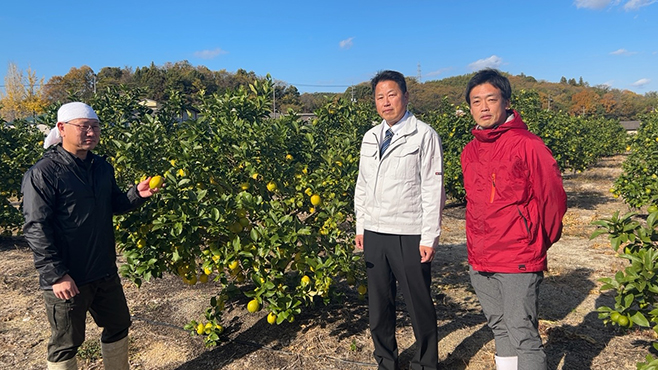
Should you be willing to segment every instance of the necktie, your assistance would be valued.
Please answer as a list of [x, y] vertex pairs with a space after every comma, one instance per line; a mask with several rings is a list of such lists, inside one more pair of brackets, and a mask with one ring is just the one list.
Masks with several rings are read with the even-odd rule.
[[385, 137], [382, 143], [380, 150], [380, 157], [382, 157], [386, 150], [389, 146], [391, 142], [391, 140], [393, 136], [393, 131], [390, 129], [389, 128], [386, 132]]

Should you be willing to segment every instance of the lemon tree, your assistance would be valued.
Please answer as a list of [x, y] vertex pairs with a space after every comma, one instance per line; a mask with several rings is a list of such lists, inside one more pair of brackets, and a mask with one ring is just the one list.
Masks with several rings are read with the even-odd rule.
[[637, 208], [647, 205], [658, 205], [658, 112], [653, 112], [642, 117], [642, 122], [637, 134], [633, 138], [629, 147], [630, 153], [628, 157], [624, 162], [622, 166], [623, 172], [617, 179], [611, 191], [616, 195], [621, 197], [630, 206]]
[[[625, 330], [637, 326], [651, 329], [658, 334], [658, 276], [658, 210], [652, 208], [647, 215], [645, 221], [633, 212], [620, 216], [617, 211], [611, 218], [598, 220], [592, 223], [598, 227], [590, 238], [603, 234], [608, 234], [612, 247], [620, 258], [628, 259], [629, 265], [623, 270], [617, 272], [614, 276], [600, 279], [603, 284], [601, 290], [615, 292], [615, 303], [614, 307], [603, 306], [598, 308], [599, 317], [606, 324], [610, 323]], [[644, 363], [638, 363], [638, 369], [650, 369], [658, 360], [649, 355]], [[658, 342], [653, 342], [653, 347], [658, 350]]]
[[23, 222], [23, 218], [21, 212], [13, 203], [20, 201], [20, 190], [22, 177], [29, 167], [39, 159], [43, 152], [43, 142], [44, 136], [34, 125], [23, 120], [16, 120], [10, 125], [0, 119], [0, 171], [2, 175], [0, 179], [0, 233], [9, 234], [20, 232]]
[[[260, 307], [266, 307], [276, 324], [293, 320], [304, 306], [329, 301], [337, 296], [336, 286], [341, 280], [353, 285], [364, 279], [361, 257], [353, 251], [353, 190], [358, 170], [359, 144], [362, 135], [372, 124], [374, 111], [371, 106], [358, 106], [342, 100], [330, 102], [318, 112], [318, 119], [307, 123], [294, 114], [275, 120], [269, 118], [272, 82], [266, 81], [226, 93], [200, 97], [199, 119], [173, 123], [157, 115], [145, 117], [137, 124], [116, 124], [106, 142], [110, 158], [124, 183], [155, 174], [162, 174], [165, 184], [157, 197], [135, 212], [116, 217], [117, 241], [127, 260], [120, 271], [138, 284], [168, 272], [178, 275], [188, 285], [208, 279], [218, 286], [217, 294], [210, 300], [203, 323], [203, 334], [208, 345], [215, 344], [219, 337], [218, 328], [226, 303], [247, 296]], [[185, 328], [199, 335], [199, 322], [190, 322]]]

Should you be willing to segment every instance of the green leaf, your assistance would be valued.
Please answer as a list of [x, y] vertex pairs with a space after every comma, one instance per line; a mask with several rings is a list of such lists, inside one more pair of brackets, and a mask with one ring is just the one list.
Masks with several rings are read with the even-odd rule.
[[631, 320], [636, 324], [643, 327], [648, 327], [650, 326], [649, 322], [646, 318], [642, 313], [638, 311], [633, 315], [631, 316]]
[[626, 309], [630, 308], [633, 303], [635, 296], [632, 294], [628, 294], [628, 295], [624, 297], [624, 308]]

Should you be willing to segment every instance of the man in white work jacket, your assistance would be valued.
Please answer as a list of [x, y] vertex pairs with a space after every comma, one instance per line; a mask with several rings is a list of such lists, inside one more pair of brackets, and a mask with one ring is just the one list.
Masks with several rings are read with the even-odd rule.
[[355, 239], [356, 247], [364, 250], [368, 282], [369, 323], [375, 349], [374, 356], [380, 369], [398, 369], [398, 351], [395, 335], [396, 314], [395, 310], [396, 280], [402, 291], [413, 328], [416, 341], [416, 351], [409, 369], [437, 369], [438, 349], [436, 314], [431, 295], [431, 265], [440, 235], [441, 213], [445, 202], [441, 140], [436, 131], [407, 111], [409, 97], [404, 76], [397, 71], [381, 71], [371, 81], [377, 109], [383, 121], [365, 134], [361, 146], [359, 173], [355, 191], [356, 235]]

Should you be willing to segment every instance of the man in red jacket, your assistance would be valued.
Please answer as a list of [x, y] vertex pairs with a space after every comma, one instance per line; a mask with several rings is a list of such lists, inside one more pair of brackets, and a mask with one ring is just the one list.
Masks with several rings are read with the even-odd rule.
[[560, 239], [562, 228], [562, 218], [566, 211], [566, 197], [559, 168], [550, 151], [539, 137], [528, 131], [518, 112], [510, 109], [511, 87], [507, 78], [494, 69], [485, 69], [475, 74], [468, 83], [465, 96], [472, 115], [477, 125], [472, 131], [474, 138], [463, 150], [461, 159], [467, 203], [466, 212], [466, 232], [471, 281], [495, 338], [496, 352], [496, 369], [501, 370], [546, 370], [547, 363], [541, 338], [538, 332], [538, 293], [543, 274], [547, 267], [546, 252], [551, 245]]

